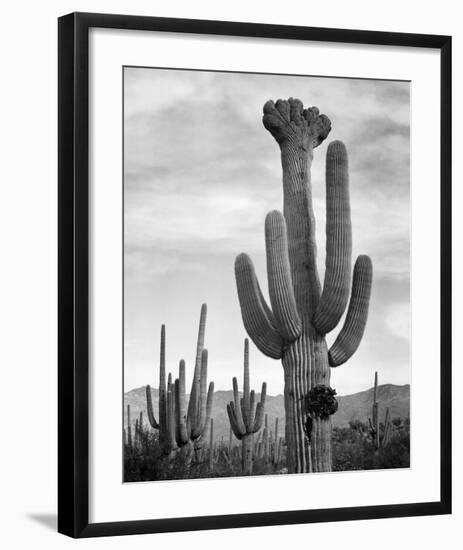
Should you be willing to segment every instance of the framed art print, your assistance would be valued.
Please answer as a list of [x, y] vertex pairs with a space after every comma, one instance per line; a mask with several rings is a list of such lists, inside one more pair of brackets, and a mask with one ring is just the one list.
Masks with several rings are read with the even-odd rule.
[[451, 513], [451, 314], [450, 37], [79, 13], [59, 19], [59, 532], [75, 537], [147, 533]]

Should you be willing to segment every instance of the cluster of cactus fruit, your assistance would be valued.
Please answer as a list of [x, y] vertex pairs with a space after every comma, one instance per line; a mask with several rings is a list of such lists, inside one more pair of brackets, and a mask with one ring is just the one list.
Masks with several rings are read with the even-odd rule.
[[[270, 307], [263, 296], [251, 259], [244, 252], [235, 259], [235, 273], [238, 295], [244, 327], [257, 348], [268, 357], [282, 360], [284, 379], [285, 437], [278, 439], [278, 418], [272, 438], [269, 433], [265, 412], [266, 382], [263, 383], [259, 402], [249, 383], [249, 341], [245, 339], [243, 397], [239, 394], [237, 378], [233, 378], [234, 400], [226, 407], [231, 427], [228, 449], [229, 458], [238, 451], [232, 445], [232, 432], [241, 443], [241, 461], [243, 474], [252, 473], [253, 455], [279, 465], [284, 447], [288, 473], [330, 471], [332, 463], [331, 448], [331, 415], [337, 411], [336, 391], [330, 387], [330, 369], [344, 364], [356, 351], [362, 339], [367, 320], [372, 281], [372, 263], [367, 255], [357, 257], [351, 276], [352, 237], [347, 150], [343, 143], [337, 140], [329, 144], [326, 157], [326, 266], [323, 287], [320, 282], [316, 261], [315, 219], [312, 204], [312, 187], [310, 172], [314, 149], [322, 143], [331, 130], [331, 121], [315, 107], [304, 109], [300, 100], [291, 98], [287, 100], [269, 101], [264, 105], [263, 123], [280, 147], [283, 178], [283, 212], [271, 211], [264, 220]], [[150, 385], [146, 387], [149, 423], [159, 432], [159, 439], [165, 453], [200, 451], [208, 443], [210, 468], [214, 461], [213, 422], [211, 415], [214, 386], [212, 381], [207, 392], [207, 350], [203, 348], [207, 307], [204, 303], [201, 312], [193, 380], [188, 406], [185, 391], [185, 362], [181, 359], [178, 378], [174, 382], [170, 373], [166, 381], [165, 356], [165, 326], [161, 330], [161, 340], [158, 421], [154, 415]], [[376, 399], [377, 376], [371, 430], [379, 447], [378, 410]], [[347, 312], [343, 326], [329, 350], [325, 336], [338, 325], [347, 307]], [[128, 439], [132, 438], [129, 422]]]
[[[330, 368], [343, 364], [355, 353], [362, 339], [367, 319], [372, 280], [372, 264], [368, 255], [359, 256], [355, 263], [351, 284], [352, 231], [351, 227], [347, 152], [343, 142], [335, 141], [328, 145], [326, 164], [326, 266], [323, 290], [320, 283], [316, 262], [315, 220], [313, 210], [310, 171], [314, 148], [321, 144], [331, 131], [331, 122], [315, 108], [304, 109], [301, 101], [291, 98], [287, 100], [269, 101], [264, 105], [263, 124], [280, 146], [283, 177], [284, 212], [271, 211], [265, 221], [268, 284], [271, 308], [266, 302], [257, 279], [251, 259], [244, 252], [235, 259], [235, 275], [243, 322], [250, 337], [262, 353], [274, 359], [281, 359], [284, 373], [285, 437], [287, 444], [287, 464], [289, 472], [331, 471], [331, 420], [329, 415], [312, 415], [307, 406], [311, 390], [318, 386], [330, 387]], [[325, 336], [336, 327], [349, 303], [343, 327], [329, 350]], [[307, 428], [310, 424], [310, 438]]]

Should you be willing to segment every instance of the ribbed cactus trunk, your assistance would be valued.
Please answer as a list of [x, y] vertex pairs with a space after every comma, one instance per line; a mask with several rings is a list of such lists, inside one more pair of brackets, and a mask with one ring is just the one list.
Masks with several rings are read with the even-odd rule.
[[[310, 167], [313, 157], [312, 148], [295, 147], [293, 142], [285, 142], [281, 148], [281, 159], [283, 171], [283, 182], [284, 202], [283, 213], [286, 224], [289, 260], [295, 301], [300, 320], [301, 330], [299, 338], [289, 345], [282, 359], [285, 381], [284, 399], [285, 403], [286, 424], [285, 433], [290, 451], [287, 458], [287, 466], [290, 472], [331, 471], [331, 417], [313, 419], [310, 446], [306, 431], [305, 400], [309, 389], [319, 384], [330, 385], [330, 371], [327, 346], [324, 335], [317, 331], [312, 324], [312, 319], [320, 300], [321, 288], [316, 263], [315, 221], [312, 203], [312, 188], [310, 174]], [[276, 223], [274, 232], [278, 233], [278, 227]]]
[[282, 360], [284, 373], [285, 431], [288, 472], [331, 471], [331, 416], [337, 408], [325, 403], [310, 404], [311, 392], [318, 389], [317, 395], [330, 395], [330, 369], [347, 361], [357, 349], [363, 335], [367, 317], [372, 275], [371, 260], [366, 256], [360, 256], [355, 265], [349, 308], [344, 325], [332, 347], [328, 350], [325, 337], [339, 322], [347, 305], [351, 283], [351, 229], [346, 148], [340, 141], [334, 142], [328, 147], [326, 170], [327, 241], [325, 278], [322, 292], [316, 264], [317, 253], [310, 173], [313, 151], [327, 136], [331, 128], [331, 122], [315, 108], [304, 109], [300, 100], [267, 102], [264, 107], [263, 124], [280, 146], [283, 175], [284, 214], [277, 211], [268, 213], [265, 224], [268, 281], [271, 309], [266, 303], [259, 286], [251, 260], [246, 254], [240, 254], [235, 261], [235, 273], [244, 326], [257, 347], [267, 356]]
[[247, 434], [243, 436], [241, 441], [242, 449], [241, 457], [242, 469], [244, 475], [248, 475], [252, 474], [253, 455], [252, 442], [252, 434]]

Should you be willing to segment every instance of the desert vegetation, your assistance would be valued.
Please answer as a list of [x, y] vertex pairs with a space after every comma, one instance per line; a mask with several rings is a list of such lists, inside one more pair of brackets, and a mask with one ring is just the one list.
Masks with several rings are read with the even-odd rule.
[[[146, 402], [147, 420], [142, 410], [134, 417], [129, 403], [125, 408], [124, 447], [124, 482], [240, 476], [247, 475], [273, 475], [289, 473], [287, 437], [280, 434], [280, 420], [277, 415], [271, 422], [265, 410], [267, 397], [266, 385], [263, 381], [260, 395], [250, 388], [250, 358], [249, 341], [245, 339], [243, 359], [243, 391], [240, 393], [237, 377], [232, 378], [232, 400], [226, 406], [229, 425], [228, 438], [215, 438], [212, 411], [214, 396], [214, 385], [211, 381], [207, 390], [207, 374], [208, 354], [204, 346], [207, 308], [204, 303], [201, 310], [196, 353], [196, 362], [188, 404], [185, 389], [185, 361], [180, 361], [179, 376], [173, 381], [171, 372], [166, 378], [166, 326], [161, 326], [158, 408], [156, 417], [150, 386], [146, 386]], [[363, 470], [382, 468], [401, 468], [409, 466], [409, 418], [391, 417], [389, 407], [383, 408], [378, 400], [378, 373], [375, 373], [370, 416], [367, 422], [352, 419], [347, 427], [335, 427], [332, 431], [332, 449], [330, 471]], [[325, 406], [330, 410], [339, 406], [333, 389], [317, 386], [312, 391], [310, 406], [318, 410]]]
[[[212, 440], [199, 460], [190, 460], [183, 453], [177, 452], [170, 456], [166, 455], [159, 440], [159, 433], [148, 425], [137, 421], [132, 440], [124, 440], [124, 481], [131, 482], [162, 480], [244, 476], [243, 470], [241, 445], [234, 441]], [[343, 471], [406, 468], [410, 466], [410, 424], [408, 418], [393, 417], [391, 424], [391, 432], [388, 442], [377, 450], [368, 425], [360, 421], [351, 421], [348, 427], [333, 427], [333, 459], [332, 468], [334, 472]], [[286, 459], [286, 445], [283, 437], [278, 437], [278, 428], [272, 433], [264, 428], [253, 442], [252, 476], [287, 474]], [[384, 424], [380, 423], [380, 434], [383, 434]]]

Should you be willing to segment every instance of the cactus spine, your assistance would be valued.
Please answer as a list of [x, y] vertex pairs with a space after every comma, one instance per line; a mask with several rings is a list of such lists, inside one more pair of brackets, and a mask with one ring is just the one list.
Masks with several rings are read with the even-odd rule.
[[[281, 150], [284, 201], [283, 212], [273, 211], [268, 214], [265, 223], [268, 283], [271, 307], [266, 304], [258, 282], [252, 262], [246, 254], [240, 254], [235, 261], [236, 282], [244, 326], [257, 347], [267, 356], [282, 360], [284, 375], [284, 393], [286, 420], [287, 465], [289, 472], [331, 471], [331, 418], [326, 415], [309, 415], [307, 404], [309, 391], [319, 385], [330, 386], [330, 367], [336, 367], [347, 361], [359, 347], [367, 319], [372, 277], [372, 265], [369, 256], [359, 256], [355, 264], [351, 286], [351, 254], [352, 244], [349, 197], [347, 152], [343, 143], [336, 141], [328, 146], [326, 166], [326, 205], [327, 209], [326, 240], [326, 272], [322, 291], [316, 264], [315, 220], [313, 212], [310, 173], [313, 151], [329, 134], [332, 125], [326, 115], [320, 115], [316, 107], [305, 109], [299, 100], [291, 98], [287, 101], [268, 101], [264, 106], [263, 124], [276, 140]], [[324, 337], [339, 323], [349, 300], [346, 322], [329, 351]]]
[[256, 396], [254, 390], [250, 390], [249, 365], [249, 341], [245, 338], [244, 349], [244, 365], [243, 388], [243, 396], [240, 400], [237, 378], [233, 377], [233, 384], [234, 400], [227, 405], [227, 411], [231, 427], [236, 437], [241, 441], [242, 447], [242, 468], [244, 475], [252, 474], [253, 448], [253, 434], [258, 432], [261, 429], [264, 416], [266, 393], [266, 382], [263, 381], [260, 400], [255, 407]]

